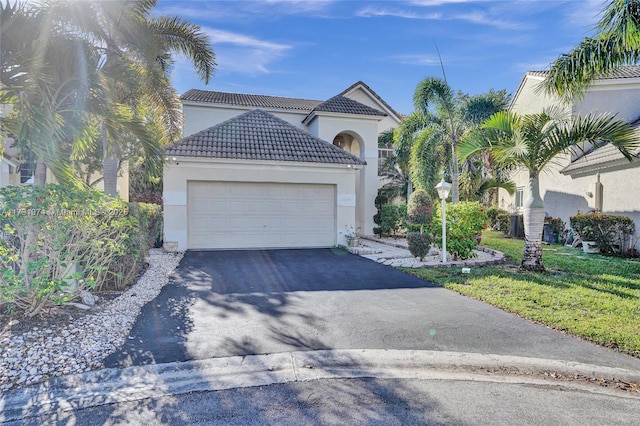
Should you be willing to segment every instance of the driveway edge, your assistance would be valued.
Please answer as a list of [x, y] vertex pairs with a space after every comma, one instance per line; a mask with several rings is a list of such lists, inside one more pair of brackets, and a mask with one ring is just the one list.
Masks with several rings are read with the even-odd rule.
[[331, 350], [288, 352], [263, 355], [240, 356], [116, 369], [106, 369], [59, 378], [4, 394], [0, 398], [0, 421], [9, 421], [61, 411], [66, 411], [162, 396], [204, 391], [211, 391], [322, 379], [374, 377], [381, 378], [481, 381], [560, 386], [623, 397], [640, 399], [640, 394], [627, 392], [593, 385], [584, 380], [576, 381], [556, 381], [553, 377], [580, 378], [596, 380], [617, 380], [629, 383], [640, 383], [640, 371], [587, 364], [569, 361], [487, 354], [410, 350], [390, 350], [365, 349], [361, 350]]

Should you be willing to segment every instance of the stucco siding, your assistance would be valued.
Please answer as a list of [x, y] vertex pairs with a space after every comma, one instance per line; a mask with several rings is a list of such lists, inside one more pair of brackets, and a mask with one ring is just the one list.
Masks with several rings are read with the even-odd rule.
[[539, 86], [543, 79], [539, 77], [531, 76], [526, 76], [520, 86], [511, 106], [511, 111], [521, 114], [533, 114], [541, 112], [546, 107], [554, 105], [566, 108], [557, 97], [549, 95], [544, 92], [540, 92]]
[[373, 218], [376, 212], [375, 205], [375, 199], [377, 195], [378, 167], [377, 159], [378, 155], [377, 147], [378, 123], [377, 119], [360, 119], [322, 116], [315, 119], [317, 123], [315, 128], [318, 133], [317, 137], [332, 142], [336, 135], [343, 132], [358, 136], [357, 137], [361, 152], [358, 156], [368, 162], [360, 172], [356, 180], [357, 194], [358, 199], [356, 213], [357, 228], [365, 235], [373, 235], [373, 229], [374, 225]]
[[640, 116], [640, 88], [630, 88], [611, 88], [596, 90], [592, 90], [586, 93], [583, 101], [575, 106], [575, 114], [583, 116], [592, 113], [617, 113], [618, 117], [627, 121], [633, 121]]
[[[216, 125], [249, 111], [257, 109], [253, 107], [232, 107], [226, 106], [222, 107], [214, 105], [199, 105], [183, 104], [184, 123], [183, 136], [188, 136], [200, 131]], [[307, 113], [301, 112], [302, 113], [289, 112], [277, 110], [266, 109], [264, 110], [280, 118], [301, 129], [306, 130], [306, 127], [302, 124], [302, 120], [306, 117]]]
[[[347, 94], [345, 96], [356, 101], [368, 106], [379, 110], [385, 112], [387, 112], [385, 107], [376, 99], [372, 96], [366, 91], [360, 88]], [[390, 115], [388, 115], [378, 122], [378, 133], [397, 127], [400, 123]]]

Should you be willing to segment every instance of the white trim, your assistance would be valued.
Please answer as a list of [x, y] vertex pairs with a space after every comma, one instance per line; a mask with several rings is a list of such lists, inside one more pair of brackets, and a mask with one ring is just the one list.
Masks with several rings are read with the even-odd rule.
[[341, 113], [337, 112], [317, 111], [313, 111], [301, 122], [308, 126], [312, 121], [318, 117], [328, 117], [350, 119], [359, 120], [370, 120], [374, 119], [377, 121], [381, 121], [388, 116], [360, 114]]
[[16, 163], [9, 159], [4, 156], [1, 157], [2, 161], [13, 167], [18, 167], [18, 163]]
[[629, 86], [637, 86], [634, 88], [640, 88], [640, 78], [614, 78], [616, 79], [595, 80], [592, 84], [587, 90], [587, 92], [592, 91], [596, 92], [599, 91], [617, 90], [624, 89], [628, 90], [631, 89]]
[[242, 166], [272, 166], [304, 168], [324, 168], [348, 170], [360, 170], [364, 165], [360, 165], [336, 163], [325, 163], [305, 162], [285, 161], [267, 160], [245, 159], [234, 159], [207, 157], [194, 157], [178, 156], [172, 155], [170, 160], [164, 162], [170, 167], [188, 167], [195, 163], [198, 168], [204, 163], [233, 165]]

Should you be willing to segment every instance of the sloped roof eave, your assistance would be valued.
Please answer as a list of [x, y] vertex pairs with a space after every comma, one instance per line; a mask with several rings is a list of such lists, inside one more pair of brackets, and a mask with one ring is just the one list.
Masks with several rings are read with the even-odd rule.
[[387, 109], [393, 114], [398, 121], [402, 121], [403, 115], [399, 113], [394, 109], [380, 96], [369, 86], [367, 84], [360, 80], [350, 86], [339, 94], [343, 96], [350, 91], [360, 85], [365, 89]]
[[313, 136], [280, 118], [259, 109], [254, 109], [182, 139], [165, 149], [166, 156], [259, 160], [356, 165], [366, 165], [362, 159], [335, 146], [328, 142]]
[[358, 118], [373, 119], [378, 121], [383, 120], [386, 116], [376, 115], [354, 114], [328, 111], [311, 111], [301, 122], [306, 125], [310, 124], [313, 120], [319, 116], [347, 117], [358, 119]]

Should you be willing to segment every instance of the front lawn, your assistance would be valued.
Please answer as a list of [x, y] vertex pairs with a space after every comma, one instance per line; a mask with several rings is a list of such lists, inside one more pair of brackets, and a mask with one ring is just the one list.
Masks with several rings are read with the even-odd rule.
[[[472, 268], [471, 274], [462, 274], [460, 268], [418, 269], [405, 271], [448, 288], [556, 329], [568, 332], [605, 346], [616, 348], [633, 356], [640, 357], [640, 261], [636, 259], [611, 258], [592, 254], [584, 255], [581, 250], [564, 247], [560, 245], [544, 245], [543, 260], [547, 271], [543, 273], [524, 272], [511, 265], [506, 265]], [[519, 265], [522, 257], [523, 240], [503, 238], [499, 232], [488, 231], [483, 234], [481, 245], [504, 252], [511, 264]]]

